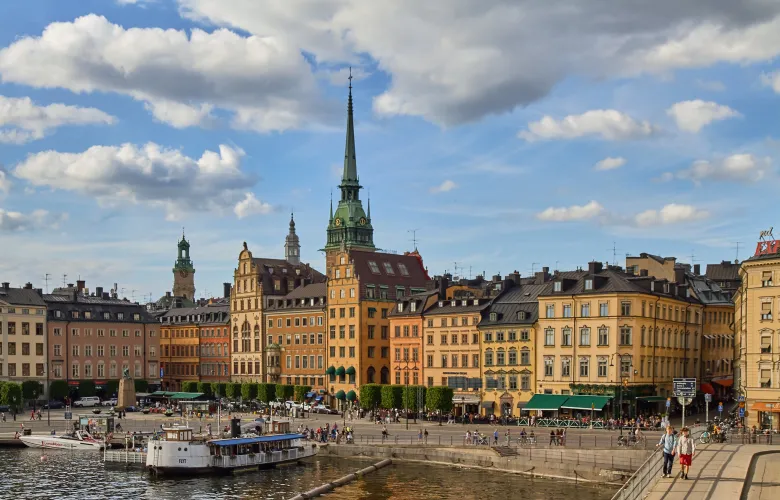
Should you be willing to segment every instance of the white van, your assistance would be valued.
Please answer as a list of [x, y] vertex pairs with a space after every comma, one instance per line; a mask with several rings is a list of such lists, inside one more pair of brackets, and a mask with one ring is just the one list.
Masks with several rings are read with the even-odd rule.
[[73, 403], [73, 407], [93, 407], [99, 405], [100, 401], [99, 397], [83, 397]]

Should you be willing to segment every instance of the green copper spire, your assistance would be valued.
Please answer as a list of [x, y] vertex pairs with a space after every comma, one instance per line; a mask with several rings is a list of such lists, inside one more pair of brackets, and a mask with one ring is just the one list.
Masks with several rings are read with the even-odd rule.
[[353, 113], [352, 86], [351, 84], [352, 78], [350, 66], [349, 81], [348, 110], [344, 165], [342, 179], [342, 185], [353, 184], [358, 183], [356, 159]]

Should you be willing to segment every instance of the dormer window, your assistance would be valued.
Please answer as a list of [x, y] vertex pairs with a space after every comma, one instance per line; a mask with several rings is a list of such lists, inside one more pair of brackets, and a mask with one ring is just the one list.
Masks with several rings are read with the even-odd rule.
[[395, 272], [393, 268], [391, 263], [387, 262], [383, 262], [383, 265], [386, 273], [391, 276], [395, 274]]
[[593, 279], [586, 279], [585, 282], [585, 290], [593, 290]]
[[296, 271], [296, 275], [300, 275], [300, 268], [296, 268], [295, 273]]
[[561, 292], [562, 290], [562, 282], [558, 281], [557, 281], [555, 282], [554, 283], [554, 292]]
[[478, 304], [479, 306], [479, 299], [474, 299], [473, 301], [473, 305], [477, 306]]
[[439, 301], [438, 305], [439, 307], [443, 307], [444, 306], [444, 302], [443, 301]]
[[110, 313], [108, 312], [104, 312], [103, 315], [103, 319], [107, 319], [106, 320], [110, 319]]
[[498, 317], [497, 313], [495, 312], [491, 312], [489, 318], [491, 319], [489, 320], [493, 322], [497, 321]]
[[457, 301], [456, 300], [452, 300], [451, 302], [451, 306], [455, 307], [457, 305]]
[[59, 318], [63, 317], [62, 316], [62, 312], [58, 310], [55, 310], [54, 313], [54, 317]]
[[380, 271], [378, 266], [376, 262], [374, 261], [368, 261], [368, 263], [370, 270], [373, 274], [380, 274]]
[[403, 303], [400, 303], [400, 301], [397, 305], [397, 311], [399, 312], [403, 312]]
[[124, 318], [124, 313], [120, 312], [118, 314], [117, 312], [117, 317], [119, 320], [123, 320]]
[[526, 313], [525, 311], [522, 311], [518, 312], [518, 319], [521, 320], [525, 320], [526, 318]]
[[416, 302], [414, 301], [413, 300], [410, 304], [410, 308], [411, 312], [415, 312], [416, 310]]
[[136, 313], [135, 313], [133, 317], [133, 318], [135, 321], [139, 321], [140, 319], [140, 314]]
[[465, 300], [462, 300], [462, 306], [465, 306], [463, 307], [467, 306], [467, 302], [469, 301]]
[[398, 263], [397, 265], [402, 276], [409, 276], [409, 273], [407, 267], [402, 263]]

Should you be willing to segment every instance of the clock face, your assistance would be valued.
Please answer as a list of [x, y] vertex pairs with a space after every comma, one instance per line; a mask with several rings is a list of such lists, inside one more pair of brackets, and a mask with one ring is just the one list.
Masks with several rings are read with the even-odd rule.
[[359, 220], [359, 224], [361, 225], [365, 225], [366, 223], [367, 222], [365, 217], [361, 217]]
[[186, 278], [188, 275], [188, 271], [186, 270], [181, 270], [179, 273], [181, 277]]
[[340, 226], [342, 223], [340, 218], [336, 218], [334, 222], [334, 223], [336, 226]]

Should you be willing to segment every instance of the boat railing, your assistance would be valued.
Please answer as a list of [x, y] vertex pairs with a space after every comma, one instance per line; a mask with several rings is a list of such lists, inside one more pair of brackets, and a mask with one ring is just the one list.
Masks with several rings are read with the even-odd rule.
[[216, 456], [212, 457], [212, 466], [224, 468], [232, 468], [277, 463], [283, 461], [293, 460], [307, 457], [305, 451], [297, 448], [291, 448], [269, 452], [263, 452], [252, 454], [248, 454], [229, 456]]
[[131, 451], [106, 451], [104, 454], [104, 461], [107, 462], [132, 464], [146, 464], [147, 453]]

